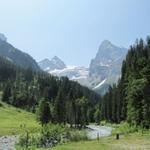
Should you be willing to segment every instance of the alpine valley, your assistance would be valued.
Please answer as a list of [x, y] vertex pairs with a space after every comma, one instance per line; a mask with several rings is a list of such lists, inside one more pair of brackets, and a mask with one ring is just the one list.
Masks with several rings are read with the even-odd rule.
[[0, 56], [4, 57], [11, 62], [17, 65], [26, 69], [30, 68], [36, 71], [44, 70], [45, 71], [55, 76], [61, 77], [64, 76], [68, 77], [71, 80], [76, 81], [82, 85], [88, 87], [88, 88], [93, 90], [102, 95], [106, 93], [107, 92], [110, 85], [112, 85], [117, 82], [121, 74], [121, 68], [123, 60], [124, 60], [128, 50], [125, 48], [116, 46], [109, 41], [108, 40], [104, 40], [100, 45], [97, 53], [95, 57], [90, 61], [89, 66], [88, 68], [87, 68], [83, 66], [74, 66], [66, 65], [59, 57], [55, 56], [50, 60], [47, 58], [37, 63], [31, 56], [26, 53], [23, 52], [13, 46], [7, 42], [7, 38], [2, 34], [0, 34]]
[[124, 60], [128, 50], [125, 48], [116, 46], [109, 41], [108, 40], [104, 40], [99, 47], [98, 51], [94, 59], [92, 59], [88, 68], [81, 66], [70, 66], [65, 64], [61, 59], [56, 56], [51, 59], [52, 60], [46, 59], [43, 60], [38, 63], [41, 69], [53, 75], [61, 77], [62, 76], [66, 76], [71, 80], [77, 81], [78, 82], [82, 85], [94, 90], [95, 91], [103, 95], [104, 94], [108, 91], [109, 86], [112, 85], [117, 82], [121, 74], [121, 68], [123, 60]]

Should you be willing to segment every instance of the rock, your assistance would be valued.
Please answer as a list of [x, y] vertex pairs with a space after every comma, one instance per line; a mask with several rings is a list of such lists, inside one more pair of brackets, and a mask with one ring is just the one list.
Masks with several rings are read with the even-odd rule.
[[0, 137], [0, 150], [15, 150], [15, 144], [16, 144], [18, 140], [18, 136], [4, 136]]

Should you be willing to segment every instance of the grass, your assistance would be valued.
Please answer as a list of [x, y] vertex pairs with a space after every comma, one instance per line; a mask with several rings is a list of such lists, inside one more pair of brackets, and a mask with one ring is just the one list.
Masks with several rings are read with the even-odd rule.
[[50, 150], [146, 150], [150, 149], [150, 133], [143, 134], [143, 135], [140, 133], [133, 133], [125, 136], [120, 137], [120, 140], [116, 140], [114, 136], [109, 137], [105, 138], [102, 138], [98, 141], [93, 141], [79, 142], [75, 142], [63, 144], [55, 147]]
[[[150, 132], [148, 131], [143, 134], [142, 134], [138, 132], [130, 134], [123, 136], [122, 135], [118, 141], [117, 139], [116, 141], [115, 136], [106, 137], [104, 138], [100, 138], [98, 142], [98, 140], [90, 141], [71, 142], [69, 143], [61, 144], [53, 148], [48, 148], [50, 149], [42, 148], [37, 150], [148, 150], [150, 149]], [[27, 150], [36, 150], [38, 149], [36, 148], [31, 148]], [[19, 149], [17, 150], [21, 150], [23, 149]]]
[[36, 120], [34, 114], [24, 111], [8, 105], [1, 102], [0, 101], [1, 106], [0, 104], [0, 136], [5, 135], [11, 135], [23, 133], [25, 129], [29, 130], [31, 132], [35, 132], [40, 126]]

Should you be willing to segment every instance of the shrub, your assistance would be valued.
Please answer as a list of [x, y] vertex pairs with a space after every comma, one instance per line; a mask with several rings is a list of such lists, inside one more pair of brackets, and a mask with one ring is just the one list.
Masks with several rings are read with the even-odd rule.
[[67, 133], [67, 138], [71, 141], [84, 141], [88, 140], [87, 132], [84, 130], [79, 130], [81, 131], [77, 130], [73, 130], [75, 131], [71, 131]]
[[136, 125], [131, 125], [126, 122], [122, 122], [115, 130], [113, 130], [112, 134], [118, 134], [116, 133], [123, 134], [127, 134], [135, 132], [139, 130], [139, 127], [135, 126]]
[[38, 134], [34, 134], [28, 135], [27, 131], [25, 134], [21, 135], [19, 139], [19, 143], [18, 145], [25, 148], [28, 147], [38, 147], [36, 148], [43, 147], [52, 147], [59, 143], [65, 142], [68, 141], [83, 141], [88, 140], [87, 132], [84, 130], [71, 129], [62, 125], [53, 124], [49, 124], [42, 127]]
[[62, 127], [64, 126], [58, 125], [49, 124], [44, 126], [43, 126], [40, 131], [39, 134], [34, 134], [28, 135], [27, 131], [25, 134], [24, 134], [20, 136], [18, 145], [22, 147], [28, 147], [32, 146], [39, 147], [51, 147], [61, 142], [61, 137], [65, 132], [66, 134], [68, 130], [69, 131], [67, 127]]
[[28, 147], [32, 146], [39, 147], [39, 141], [40, 137], [39, 134], [33, 134], [29, 135], [28, 133], [28, 136], [26, 132], [25, 134], [23, 134], [19, 137], [19, 141], [18, 145], [22, 147]]
[[3, 105], [4, 104], [0, 103], [0, 107], [3, 107]]

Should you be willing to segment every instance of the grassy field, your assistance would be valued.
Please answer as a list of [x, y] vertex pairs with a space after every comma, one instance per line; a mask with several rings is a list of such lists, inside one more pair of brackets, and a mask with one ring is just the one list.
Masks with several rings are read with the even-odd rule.
[[[120, 136], [120, 139], [118, 140], [115, 139], [115, 136], [112, 136], [104, 138], [100, 138], [99, 140], [89, 141], [71, 142], [69, 143], [58, 145], [56, 147], [49, 149], [52, 150], [149, 150], [150, 148], [150, 131], [145, 131], [145, 133], [139, 132], [130, 134], [127, 131], [128, 127], [127, 125], [123, 125], [118, 129], [124, 131], [124, 130], [129, 134], [124, 135], [125, 136]], [[25, 129], [32, 132], [36, 132], [40, 127], [40, 126], [37, 122], [34, 115], [31, 113], [16, 108], [3, 103], [0, 100], [0, 136], [2, 135], [6, 135], [19, 134], [25, 131]], [[21, 128], [24, 124], [26, 128]], [[42, 150], [50, 150], [48, 149], [39, 149]]]
[[149, 150], [150, 148], [150, 134], [148, 133], [142, 135], [141, 133], [134, 133], [132, 134], [131, 134], [124, 136], [121, 137], [120, 140], [116, 140], [113, 136], [105, 138], [101, 138], [99, 141], [95, 141], [79, 142], [68, 143], [54, 147], [52, 150]]
[[34, 115], [31, 113], [24, 111], [20, 109], [18, 109], [8, 105], [1, 102], [0, 103], [0, 135], [6, 135], [19, 134], [25, 131], [25, 129], [26, 129], [33, 132], [37, 130], [40, 126], [37, 122]]

